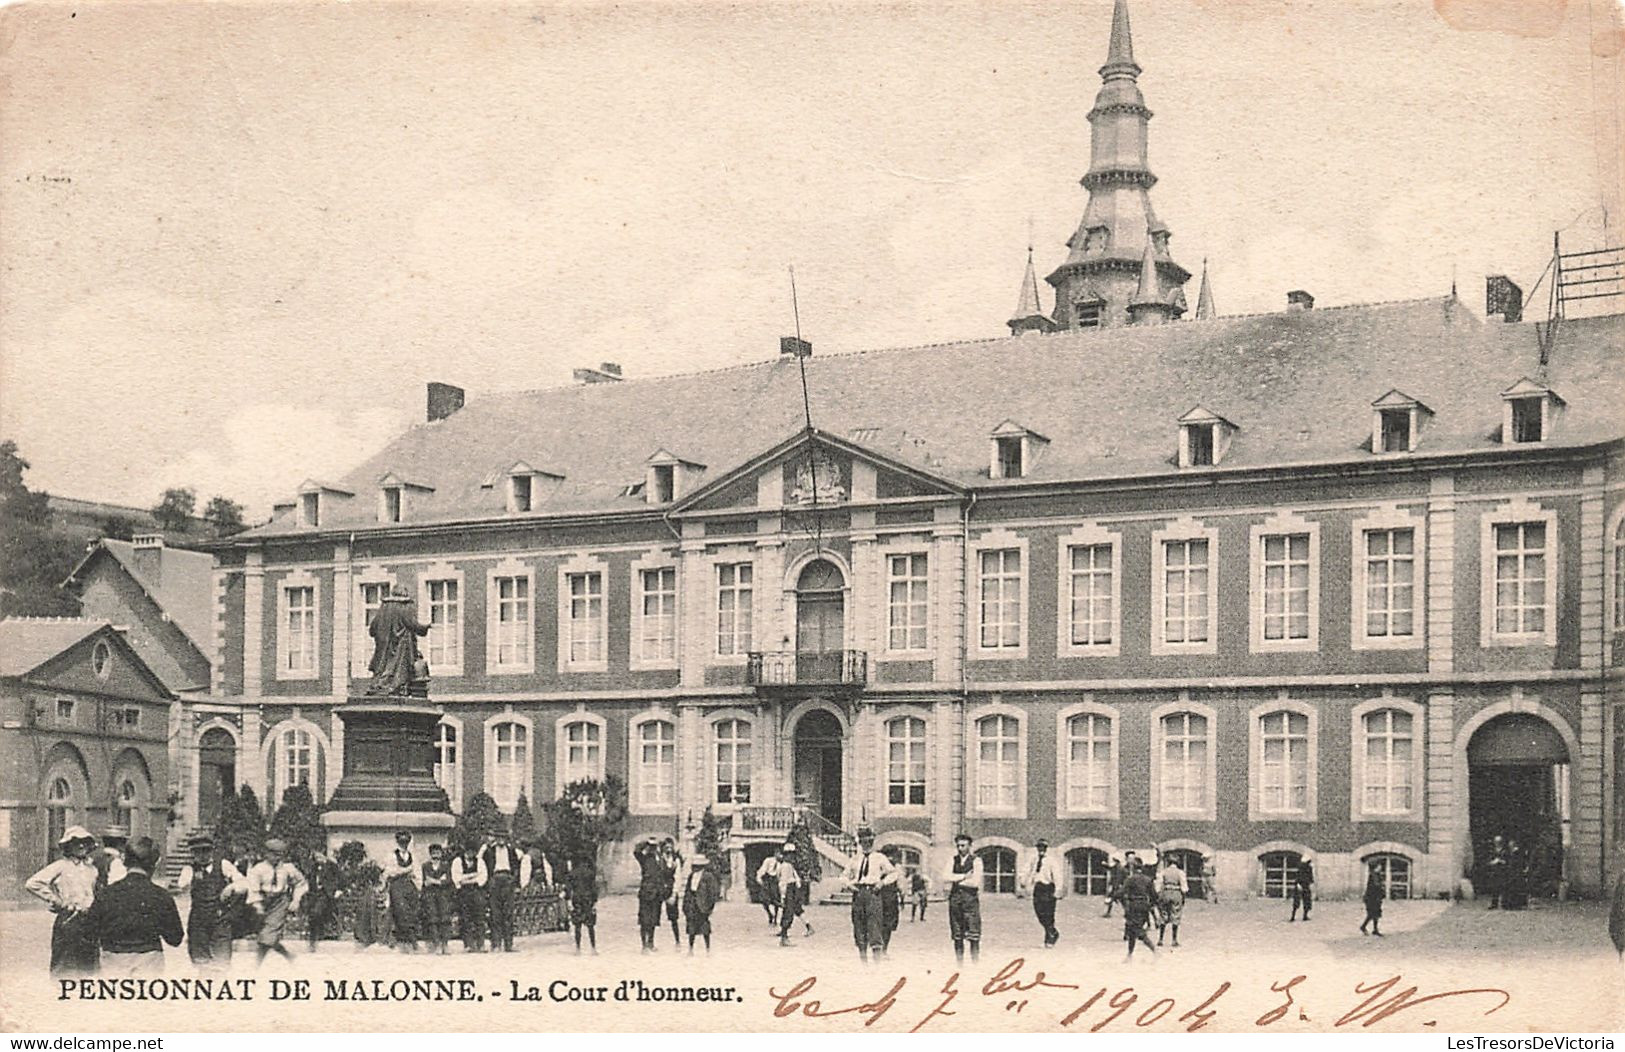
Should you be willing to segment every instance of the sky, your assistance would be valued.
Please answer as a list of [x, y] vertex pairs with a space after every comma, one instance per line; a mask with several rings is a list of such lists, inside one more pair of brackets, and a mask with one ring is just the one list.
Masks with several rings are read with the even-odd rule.
[[[337, 478], [422, 416], [428, 380], [481, 393], [568, 385], [572, 367], [613, 360], [639, 378], [770, 359], [793, 326], [787, 268], [795, 266], [802, 330], [817, 354], [998, 336], [1015, 306], [1030, 235], [1041, 275], [1058, 266], [1085, 204], [1088, 122], [1111, 21], [1111, 0], [976, 3], [320, 4], [40, 3], [0, 11], [0, 436], [19, 442], [35, 489], [146, 507], [172, 484], [237, 498], [259, 517], [306, 478]], [[1173, 257], [1197, 273], [1206, 259], [1220, 314], [1282, 310], [1287, 289], [1309, 289], [1321, 306], [1445, 294], [1456, 279], [1466, 302], [1482, 303], [1484, 274], [1506, 272], [1528, 290], [1549, 260], [1554, 229], [1575, 249], [1621, 243], [1621, 11], [1610, 0], [1129, 0], [1147, 105], [1156, 212], [1173, 230]]]

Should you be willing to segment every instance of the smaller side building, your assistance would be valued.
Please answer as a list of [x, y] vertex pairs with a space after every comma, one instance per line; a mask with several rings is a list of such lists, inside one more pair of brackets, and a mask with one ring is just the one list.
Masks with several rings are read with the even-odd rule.
[[114, 825], [165, 843], [170, 817], [168, 745], [175, 697], [121, 632], [103, 620], [16, 618], [0, 621], [0, 849], [0, 896], [17, 897], [24, 878], [55, 856], [57, 842], [67, 827], [78, 823], [98, 833]]

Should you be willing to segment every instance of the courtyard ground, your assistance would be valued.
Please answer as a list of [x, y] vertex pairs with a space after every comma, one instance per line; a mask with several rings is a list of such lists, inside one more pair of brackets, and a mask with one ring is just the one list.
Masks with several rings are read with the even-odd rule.
[[[1481, 903], [1389, 902], [1380, 939], [1359, 934], [1359, 902], [1320, 902], [1310, 922], [1287, 923], [1287, 902], [1255, 899], [1188, 904], [1179, 947], [1124, 963], [1120, 913], [1106, 920], [1101, 899], [1064, 898], [1057, 913], [1061, 942], [1046, 951], [1028, 900], [984, 895], [982, 959], [955, 966], [943, 903], [933, 902], [923, 923], [902, 919], [885, 962], [859, 964], [847, 906], [819, 905], [809, 911], [814, 931], [780, 947], [759, 906], [724, 901], [715, 912], [712, 955], [686, 956], [663, 928], [655, 955], [639, 953], [633, 896], [620, 895], [599, 902], [599, 955], [576, 956], [567, 934], [520, 938], [513, 954], [431, 956], [337, 942], [256, 969], [250, 944], [241, 941], [229, 977], [255, 980], [250, 1001], [84, 1000], [95, 989], [64, 992], [45, 975], [50, 916], [36, 908], [0, 913], [0, 1028], [25, 1031], [154, 1030], [694, 1030], [936, 1031], [945, 1030], [1184, 1030], [1381, 1031], [1616, 1031], [1625, 1026], [1625, 971], [1606, 938], [1606, 909], [1599, 903], [1542, 904], [1521, 912], [1490, 912]], [[309, 999], [272, 1000], [272, 981], [310, 980]], [[165, 978], [197, 976], [183, 949], [167, 952]], [[410, 986], [417, 979], [468, 980], [459, 992]]]

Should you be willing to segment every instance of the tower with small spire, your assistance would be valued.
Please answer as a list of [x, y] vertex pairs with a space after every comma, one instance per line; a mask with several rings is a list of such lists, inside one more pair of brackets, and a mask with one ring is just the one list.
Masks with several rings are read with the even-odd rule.
[[1148, 193], [1157, 180], [1148, 164], [1147, 127], [1152, 114], [1145, 104], [1136, 80], [1142, 69], [1135, 61], [1126, 0], [1116, 0], [1106, 63], [1098, 70], [1104, 82], [1087, 117], [1092, 129], [1090, 167], [1080, 181], [1090, 195], [1081, 222], [1067, 244], [1069, 256], [1046, 280], [1056, 290], [1052, 324], [1057, 330], [1157, 323], [1178, 319], [1186, 309], [1183, 287], [1192, 275], [1172, 259], [1169, 249], [1170, 230], [1155, 216]]
[[1013, 336], [1031, 333], [1046, 333], [1055, 331], [1056, 327], [1051, 318], [1044, 314], [1041, 306], [1040, 293], [1033, 260], [1033, 249], [1029, 244], [1026, 267], [1015, 313], [1007, 322]]

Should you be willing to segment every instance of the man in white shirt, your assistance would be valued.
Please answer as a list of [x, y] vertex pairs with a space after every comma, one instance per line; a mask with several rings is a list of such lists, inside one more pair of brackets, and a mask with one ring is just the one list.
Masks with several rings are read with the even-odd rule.
[[181, 869], [178, 880], [179, 891], [191, 893], [187, 924], [187, 943], [189, 956], [193, 963], [202, 967], [229, 964], [232, 951], [232, 900], [247, 893], [247, 881], [231, 861], [215, 854], [212, 838], [206, 834], [200, 834], [191, 840], [192, 861]]
[[45, 902], [55, 915], [52, 928], [49, 967], [52, 976], [92, 974], [97, 970], [100, 953], [96, 934], [86, 919], [94, 899], [98, 873], [92, 854], [96, 848], [95, 838], [82, 826], [70, 826], [57, 842], [63, 855], [28, 878], [24, 885], [26, 891]]
[[281, 839], [273, 838], [265, 843], [266, 858], [251, 867], [247, 875], [247, 903], [261, 920], [257, 943], [257, 961], [262, 963], [266, 956], [273, 950], [289, 961], [293, 957], [282, 944], [288, 915], [299, 907], [307, 886], [303, 874], [286, 858], [287, 846]]
[[1054, 857], [1049, 855], [1047, 841], [1040, 839], [1035, 844], [1035, 857], [1032, 867], [1027, 871], [1025, 882], [1030, 889], [1034, 912], [1045, 933], [1044, 946], [1051, 947], [1058, 941], [1060, 934], [1054, 923], [1057, 900], [1063, 889], [1060, 869]]
[[871, 952], [878, 958], [882, 956], [887, 939], [881, 889], [895, 885], [899, 872], [887, 857], [874, 849], [875, 834], [866, 827], [858, 830], [859, 851], [843, 873], [843, 883], [852, 891], [851, 911], [854, 939], [862, 961], [869, 960]]
[[948, 890], [948, 910], [951, 934], [957, 960], [962, 962], [967, 942], [969, 944], [972, 962], [978, 961], [981, 930], [979, 894], [984, 878], [982, 860], [971, 853], [972, 837], [962, 832], [955, 839], [956, 852], [942, 878]]
[[1189, 893], [1188, 876], [1171, 856], [1163, 864], [1159, 872], [1157, 883], [1159, 898], [1158, 925], [1159, 929], [1158, 946], [1162, 945], [1167, 928], [1171, 926], [1173, 930], [1173, 947], [1179, 947], [1179, 930], [1184, 902]]
[[509, 832], [499, 828], [494, 835], [493, 843], [482, 854], [481, 859], [487, 875], [492, 949], [513, 953], [513, 921], [516, 890], [530, 882], [531, 862], [528, 853], [520, 852], [513, 846]]
[[780, 863], [779, 856], [775, 853], [766, 856], [755, 874], [761, 902], [767, 917], [770, 927], [777, 927], [777, 917], [776, 912], [779, 899], [779, 882], [778, 878]]

